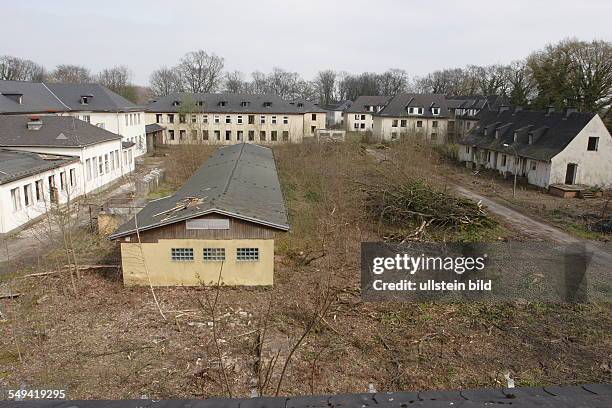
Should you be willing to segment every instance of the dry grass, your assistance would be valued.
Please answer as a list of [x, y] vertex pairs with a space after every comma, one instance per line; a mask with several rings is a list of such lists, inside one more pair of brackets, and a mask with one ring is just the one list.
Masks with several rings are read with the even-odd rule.
[[[303, 332], [315, 307], [322, 281], [331, 284], [334, 300], [324, 319], [306, 338], [290, 363], [280, 394], [364, 392], [370, 382], [380, 391], [499, 386], [505, 370], [509, 370], [519, 385], [535, 385], [609, 381], [612, 316], [611, 304], [549, 305], [528, 303], [498, 304], [364, 304], [359, 297], [359, 261], [360, 241], [380, 240], [383, 233], [364, 210], [365, 190], [358, 185], [384, 178], [389, 181], [400, 180], [404, 175], [430, 177], [440, 163], [434, 154], [426, 159], [405, 145], [389, 152], [400, 159], [401, 167], [373, 160], [358, 143], [286, 145], [274, 149], [289, 211], [292, 231], [278, 238], [274, 288], [222, 288], [218, 309], [220, 344], [234, 396], [248, 396], [256, 384], [257, 331], [269, 308], [267, 357], [278, 347], [283, 354]], [[54, 275], [36, 279], [18, 279], [15, 284], [24, 295], [16, 300], [0, 300], [0, 308], [8, 320], [0, 325], [0, 387], [35, 386], [67, 387], [69, 398], [190, 398], [225, 394], [209, 324], [212, 317], [201, 311], [197, 301], [203, 299], [202, 288], [169, 288], [156, 291], [169, 320], [161, 320], [148, 288], [124, 288], [116, 273], [87, 272], [79, 282], [80, 297], [66, 290], [66, 278]], [[82, 241], [96, 250], [83, 253], [89, 263], [116, 258], [117, 251], [90, 237]], [[431, 181], [444, 189], [444, 176]], [[278, 366], [272, 381], [278, 380]]]

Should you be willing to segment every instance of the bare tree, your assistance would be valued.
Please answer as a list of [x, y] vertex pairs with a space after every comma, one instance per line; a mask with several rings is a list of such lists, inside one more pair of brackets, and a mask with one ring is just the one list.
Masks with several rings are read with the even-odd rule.
[[393, 96], [407, 91], [409, 86], [409, 82], [407, 72], [401, 69], [390, 69], [382, 74], [378, 75], [378, 85], [379, 91], [382, 95], [386, 95]]
[[61, 64], [57, 66], [53, 71], [50, 78], [53, 82], [68, 83], [85, 83], [92, 82], [92, 76], [90, 70], [87, 68], [82, 66]]
[[149, 85], [154, 95], [161, 96], [165, 96], [182, 91], [182, 85], [180, 76], [180, 72], [178, 68], [172, 68], [162, 67], [151, 74], [149, 81]]
[[97, 82], [111, 90], [115, 92], [120, 93], [127, 87], [131, 85], [131, 73], [127, 66], [115, 66], [117, 67], [108, 68], [103, 70], [96, 75]]
[[188, 53], [182, 58], [178, 67], [181, 73], [181, 78], [186, 91], [195, 93], [212, 92], [219, 88], [223, 79], [222, 72], [224, 65], [224, 59], [214, 54], [209, 54], [203, 50], [200, 50]]
[[336, 79], [337, 75], [335, 71], [328, 69], [329, 70], [319, 71], [314, 81], [314, 85], [316, 89], [318, 96], [319, 102], [325, 105], [327, 105], [335, 101], [336, 97]]
[[531, 69], [524, 60], [519, 60], [511, 63], [508, 68], [508, 74], [509, 90], [508, 95], [510, 99], [510, 103], [514, 106], [527, 106], [533, 99], [535, 97], [536, 85]]
[[0, 80], [9, 80], [32, 81], [40, 82], [45, 80], [46, 76], [46, 71], [44, 67], [32, 61], [15, 57], [5, 55], [0, 57]]
[[225, 81], [224, 88], [226, 92], [233, 93], [245, 93], [249, 92], [250, 86], [248, 82], [244, 80], [244, 75], [242, 72], [235, 70], [237, 71], [227, 72], [225, 75]]

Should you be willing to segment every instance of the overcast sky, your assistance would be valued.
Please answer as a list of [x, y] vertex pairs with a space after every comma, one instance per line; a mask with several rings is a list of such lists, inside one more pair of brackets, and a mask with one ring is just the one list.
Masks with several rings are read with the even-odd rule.
[[163, 65], [172, 66], [188, 51], [203, 49], [224, 57], [226, 70], [269, 71], [274, 67], [300, 72], [305, 78], [312, 78], [319, 69], [331, 68], [350, 72], [383, 71], [389, 68], [403, 68], [413, 77], [441, 68], [480, 64], [505, 63], [524, 57], [534, 50], [567, 37], [612, 40], [612, 0], [517, 0], [507, 1], [481, 0], [437, 1], [393, 0], [343, 1], [321, 0], [247, 0], [243, 1], [167, 0], [107, 0], [94, 2], [63, 0], [4, 1], [0, 8], [0, 53], [31, 59], [50, 68], [61, 63], [85, 65], [95, 72], [105, 67], [122, 64], [130, 66], [136, 83], [146, 86], [151, 71]]

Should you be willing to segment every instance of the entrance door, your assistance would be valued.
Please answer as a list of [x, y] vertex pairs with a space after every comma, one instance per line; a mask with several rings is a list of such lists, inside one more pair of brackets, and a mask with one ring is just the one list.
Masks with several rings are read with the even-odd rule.
[[569, 163], [567, 166], [565, 181], [565, 184], [571, 185], [575, 184], [575, 180], [577, 168], [577, 164], [573, 163]]

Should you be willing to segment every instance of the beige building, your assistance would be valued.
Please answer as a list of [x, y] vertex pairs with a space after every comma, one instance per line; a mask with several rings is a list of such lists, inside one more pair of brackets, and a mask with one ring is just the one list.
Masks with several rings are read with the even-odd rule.
[[242, 143], [274, 144], [279, 143], [301, 143], [304, 137], [313, 137], [317, 129], [325, 128], [326, 112], [312, 103], [298, 102], [288, 102], [277, 96], [271, 95], [237, 94], [181, 94], [157, 98], [146, 106], [145, 124], [157, 124], [164, 127], [162, 142], [168, 144], [200, 143], [224, 145]]
[[477, 125], [478, 121], [478, 116], [481, 111], [496, 111], [507, 106], [507, 101], [504, 97], [496, 95], [490, 95], [488, 96], [456, 96], [448, 97], [449, 120], [448, 123], [448, 137], [450, 141], [454, 141], [466, 135], [471, 129]]
[[143, 285], [168, 286], [177, 285], [194, 286], [220, 282], [225, 285], [272, 285], [274, 280], [274, 235], [289, 229], [286, 211], [272, 151], [267, 147], [246, 143], [240, 143], [218, 149], [174, 195], [150, 202], [131, 220], [117, 229], [109, 238], [120, 242], [124, 283], [128, 285]]
[[373, 116], [373, 136], [380, 141], [393, 141], [412, 137], [436, 143], [445, 143], [447, 139], [448, 122], [449, 112], [446, 97], [440, 94], [399, 94], [392, 98], [380, 112]]
[[345, 129], [349, 132], [373, 132], [373, 117], [377, 114], [382, 111], [391, 98], [387, 96], [360, 96], [345, 110], [344, 117]]

